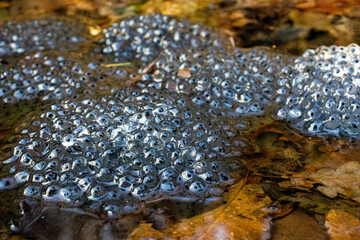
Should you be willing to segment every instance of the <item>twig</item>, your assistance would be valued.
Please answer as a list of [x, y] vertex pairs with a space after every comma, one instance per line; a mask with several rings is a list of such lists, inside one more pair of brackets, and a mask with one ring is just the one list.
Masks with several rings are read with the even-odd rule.
[[147, 66], [143, 69], [142, 73], [138, 75], [130, 81], [129, 85], [133, 85], [134, 84], [138, 81], [140, 80], [143, 75], [147, 74], [160, 58], [165, 51], [166, 48], [164, 48], [154, 60]]
[[108, 68], [109, 67], [116, 67], [127, 66], [131, 65], [131, 62], [122, 62], [124, 63], [119, 63], [105, 64], [103, 66]]
[[284, 124], [280, 122], [277, 122], [284, 127], [284, 128], [298, 136], [302, 138], [303, 138], [305, 137], [299, 134], [295, 131], [289, 128]]

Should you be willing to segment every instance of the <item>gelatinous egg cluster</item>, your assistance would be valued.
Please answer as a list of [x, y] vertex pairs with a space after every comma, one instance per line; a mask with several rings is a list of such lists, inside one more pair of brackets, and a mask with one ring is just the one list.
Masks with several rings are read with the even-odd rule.
[[[251, 52], [245, 53], [238, 49], [229, 49], [223, 36], [211, 29], [198, 24], [193, 26], [186, 20], [177, 20], [168, 16], [158, 15], [128, 18], [118, 23], [112, 24], [109, 28], [104, 30], [104, 37], [100, 42], [104, 44], [103, 53], [115, 57], [114, 62], [134, 61], [136, 58], [142, 67], [154, 63], [153, 71], [149, 73], [141, 69], [142, 77], [135, 85], [140, 88], [149, 87], [189, 95], [195, 105], [201, 107], [206, 105], [210, 113], [214, 116], [236, 117], [255, 114], [263, 114], [267, 108], [274, 108], [276, 104], [282, 101], [287, 92], [287, 88], [281, 88], [277, 81], [283, 74], [287, 74], [285, 64], [292, 59], [279, 54], [270, 54], [266, 51], [255, 49]], [[187, 77], [182, 76], [181, 71], [186, 72]]]
[[234, 49], [230, 52], [225, 48], [220, 49], [208, 48], [203, 50], [189, 49], [177, 52], [170, 49], [166, 49], [161, 57], [156, 63], [156, 71], [152, 74], [144, 75], [141, 81], [137, 82], [137, 87], [151, 87], [167, 91], [176, 92], [188, 95], [191, 99], [193, 103], [199, 107], [205, 106], [209, 108], [209, 113], [216, 117], [222, 116], [231, 117], [237, 117], [256, 114], [262, 114], [268, 109], [274, 108], [279, 103], [283, 101], [284, 96], [289, 92], [287, 88], [282, 89], [277, 80], [288, 73], [284, 63], [292, 60], [279, 54], [270, 54], [262, 50], [256, 49], [246, 53], [238, 49]]
[[359, 96], [360, 90], [359, 86], [360, 82], [360, 48], [357, 44], [352, 44], [347, 47], [321, 47], [315, 50], [309, 50], [301, 57], [295, 60], [295, 65], [292, 72], [288, 77], [288, 87], [291, 92], [282, 108], [277, 113], [277, 117], [289, 120], [294, 127], [308, 134], [322, 136], [335, 136], [343, 138], [354, 137], [359, 139], [360, 133], [360, 101]]
[[[233, 182], [232, 171], [236, 164], [228, 163], [229, 156], [242, 155], [248, 144], [243, 136], [249, 124], [243, 122], [246, 115], [264, 115], [266, 111], [276, 111], [276, 117], [291, 121], [292, 125], [304, 132], [318, 135], [359, 136], [359, 50], [358, 46], [320, 48], [314, 51], [310, 50], [294, 62], [291, 57], [256, 49], [249, 51], [230, 48], [222, 36], [210, 28], [161, 15], [131, 17], [113, 25], [103, 31], [103, 38], [99, 41], [87, 42], [88, 47], [81, 54], [62, 52], [62, 47], [69, 49], [86, 39], [79, 30], [79, 26], [71, 22], [51, 20], [37, 20], [24, 23], [8, 23], [0, 35], [0, 55], [10, 55], [16, 53], [21, 57], [8, 64], [0, 63], [0, 97], [2, 104], [13, 103], [22, 100], [54, 100], [39, 114], [23, 124], [18, 133], [2, 151], [7, 157], [1, 161], [0, 191], [15, 188], [21, 192], [21, 197], [35, 199], [45, 202], [63, 203], [69, 206], [81, 206], [112, 217], [136, 212], [144, 202], [176, 197], [198, 199], [221, 194], [225, 186]], [[124, 82], [132, 82], [132, 87], [124, 88]], [[59, 51], [48, 51], [55, 48]]]
[[3, 173], [7, 172], [7, 176], [0, 181], [0, 190], [17, 186], [23, 189], [23, 196], [47, 201], [63, 202], [69, 205], [79, 205], [91, 208], [100, 208], [109, 215], [135, 212], [141, 200], [156, 199], [175, 196], [180, 197], [207, 197], [221, 194], [224, 187], [232, 182], [229, 166], [223, 161], [224, 157], [233, 154], [241, 154], [242, 147], [246, 146], [246, 142], [239, 136], [229, 135], [217, 119], [209, 118], [207, 111], [194, 110], [191, 102], [175, 94], [168, 95], [154, 90], [135, 91], [130, 89], [125, 89], [112, 96], [105, 96], [101, 98], [85, 98], [73, 100], [66, 100], [51, 106], [51, 110], [44, 112], [27, 124], [18, 136], [19, 140], [7, 159], [3, 160]]
[[104, 38], [99, 42], [105, 45], [103, 49], [103, 53], [112, 57], [114, 62], [133, 61], [136, 59], [148, 64], [158, 57], [161, 52], [165, 49], [172, 49], [172, 51], [180, 51], [184, 49], [196, 49], [200, 50], [208, 47], [213, 48], [222, 46], [224, 39], [212, 29], [199, 24], [191, 24], [186, 20], [177, 20], [169, 16], [159, 15], [155, 15], [147, 16], [143, 15], [125, 19], [118, 23], [114, 23], [108, 28], [104, 30]]
[[13, 103], [22, 100], [45, 100], [75, 98], [82, 94], [89, 94], [105, 92], [117, 85], [122, 85], [118, 82], [122, 80], [129, 74], [125, 69], [106, 68], [99, 61], [95, 59], [91, 62], [86, 59], [80, 59], [54, 53], [38, 52], [27, 55], [19, 59], [14, 63], [4, 67], [4, 71], [0, 72], [0, 99], [6, 103]]
[[7, 22], [0, 25], [1, 30], [0, 35], [0, 56], [16, 54], [21, 54], [33, 51], [50, 49], [65, 50], [74, 49], [79, 46], [85, 41], [88, 36], [87, 26], [80, 22], [53, 18], [48, 18], [44, 19], [22, 22]]

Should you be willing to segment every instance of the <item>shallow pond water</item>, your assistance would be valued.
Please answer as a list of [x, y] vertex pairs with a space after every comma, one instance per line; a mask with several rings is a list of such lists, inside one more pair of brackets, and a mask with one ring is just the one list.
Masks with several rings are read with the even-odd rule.
[[[272, 1], [192, 1], [185, 3], [181, 1], [70, 1], [0, 1], [1, 28], [0, 39], [0, 149], [0, 167], [1, 237], [5, 239], [31, 238], [40, 239], [165, 239], [305, 239], [356, 239], [359, 235], [360, 168], [358, 144], [359, 104], [357, 100], [359, 73], [359, 6], [353, 1], [296, 1], [292, 2]], [[346, 47], [325, 47], [307, 51], [321, 46], [333, 44]]]

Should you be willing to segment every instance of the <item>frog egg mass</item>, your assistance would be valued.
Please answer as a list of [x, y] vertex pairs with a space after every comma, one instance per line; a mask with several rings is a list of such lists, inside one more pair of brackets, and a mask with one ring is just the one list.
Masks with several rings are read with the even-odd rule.
[[86, 25], [78, 21], [50, 18], [45, 18], [36, 20], [23, 22], [8, 22], [1, 24], [0, 43], [0, 56], [28, 53], [32, 51], [40, 50], [55, 49], [64, 51], [66, 49], [77, 49], [89, 36]]
[[[150, 80], [147, 78], [137, 83], [138, 87], [144, 86], [148, 86], [173, 92], [177, 92], [188, 95], [191, 99], [193, 103], [199, 106], [208, 106], [210, 111], [215, 116], [226, 116], [230, 118], [253, 115], [261, 115], [278, 104], [287, 92], [273, 93], [280, 87], [276, 81], [285, 73], [281, 70], [285, 67], [285, 62], [292, 60], [280, 55], [273, 55], [257, 49], [246, 53], [235, 48], [231, 53], [224, 49], [211, 49], [201, 50], [190, 49], [179, 53], [177, 56], [175, 52], [169, 50], [165, 50], [164, 55], [156, 64], [156, 70], [153, 76], [149, 76]], [[173, 71], [174, 68], [176, 72], [180, 70], [188, 71], [191, 75], [186, 79]], [[179, 57], [173, 60], [174, 56]]]
[[206, 197], [220, 194], [232, 181], [229, 168], [222, 159], [233, 154], [241, 154], [242, 147], [246, 146], [246, 140], [235, 134], [229, 134], [219, 122], [210, 118], [206, 112], [195, 108], [183, 98], [174, 94], [168, 96], [154, 90], [140, 92], [125, 89], [114, 96], [101, 97], [97, 100], [93, 98], [74, 100], [67, 100], [51, 106], [51, 110], [36, 117], [18, 135], [19, 140], [10, 157], [2, 162], [4, 166], [3, 171], [8, 171], [9, 176], [1, 180], [1, 190], [23, 185], [23, 193], [25, 197], [37, 198], [47, 201], [58, 201], [76, 205], [99, 201], [103, 203], [103, 210], [111, 209], [111, 215], [116, 208], [120, 212], [131, 213], [129, 206], [122, 206], [123, 200], [127, 202], [135, 203], [143, 199], [156, 199], [162, 197], [180, 196], [189, 197]]
[[69, 98], [75, 98], [82, 94], [86, 95], [103, 92], [110, 91], [112, 79], [116, 81], [121, 80], [128, 74], [125, 69], [115, 70], [111, 68], [104, 68], [99, 59], [92, 62], [86, 62], [85, 59], [79, 59], [53, 53], [36, 52], [26, 56], [11, 64], [0, 74], [0, 98], [5, 103], [12, 103], [22, 101], [38, 101], [59, 100]]
[[126, 60], [138, 60], [148, 64], [158, 57], [161, 52], [165, 49], [170, 49], [173, 51], [178, 52], [184, 49], [193, 49], [218, 48], [224, 46], [225, 39], [211, 28], [198, 24], [191, 24], [186, 20], [177, 20], [169, 16], [157, 15], [147, 16], [143, 15], [125, 19], [119, 23], [114, 23], [108, 28], [104, 30], [104, 38], [99, 41], [104, 45], [102, 52], [106, 55], [111, 56], [114, 62], [120, 62]]
[[[323, 47], [305, 52], [303, 56], [296, 59], [290, 56], [259, 49], [250, 50], [231, 48], [222, 34], [208, 27], [161, 15], [131, 17], [115, 23], [104, 29], [101, 39], [91, 41], [81, 24], [65, 20], [48, 19], [17, 23], [4, 23], [4, 30], [0, 35], [0, 56], [9, 58], [9, 62], [0, 64], [0, 99], [3, 105], [25, 102], [37, 102], [43, 105], [40, 111], [19, 125], [16, 132], [2, 149], [0, 191], [17, 190], [19, 199], [30, 199], [45, 204], [58, 204], [69, 207], [78, 207], [112, 218], [131, 213], [137, 213], [145, 203], [173, 198], [186, 198], [196, 200], [220, 196], [226, 188], [235, 182], [239, 165], [229, 160], [244, 155], [251, 147], [246, 137], [251, 122], [249, 117], [273, 114], [274, 118], [289, 121], [291, 126], [308, 135], [359, 138], [359, 93], [358, 86], [360, 82], [359, 47], [354, 44], [344, 47]], [[68, 52], [62, 48], [69, 46], [74, 51]], [[76, 48], [80, 48], [82, 52], [76, 54]]]
[[296, 60], [293, 68], [293, 72], [287, 77], [288, 81], [288, 87], [290, 94], [287, 98], [284, 106], [278, 111], [277, 116], [283, 118], [287, 118], [290, 122], [292, 126], [307, 134], [322, 136], [334, 136], [342, 138], [359, 138], [359, 113], [360, 103], [359, 99], [360, 67], [360, 48], [357, 44], [352, 44], [347, 47], [321, 47], [315, 50], [309, 50]]

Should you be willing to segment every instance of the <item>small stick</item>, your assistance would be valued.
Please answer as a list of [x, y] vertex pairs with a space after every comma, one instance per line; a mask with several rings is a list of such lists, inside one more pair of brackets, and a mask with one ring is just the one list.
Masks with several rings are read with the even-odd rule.
[[161, 56], [164, 52], [166, 48], [164, 48], [154, 60], [147, 66], [143, 69], [142, 73], [137, 76], [131, 80], [130, 81], [129, 85], [133, 85], [134, 84], [141, 79], [142, 76], [150, 71], [151, 69], [156, 63], [160, 58]]
[[122, 62], [124, 63], [119, 63], [105, 64], [103, 66], [108, 68], [109, 67], [116, 67], [127, 66], [131, 65], [131, 62]]

